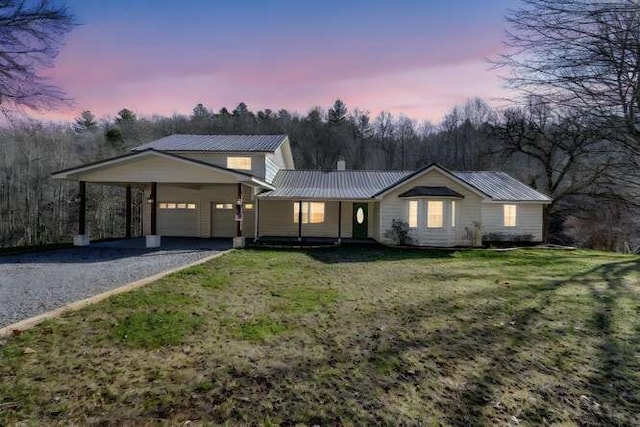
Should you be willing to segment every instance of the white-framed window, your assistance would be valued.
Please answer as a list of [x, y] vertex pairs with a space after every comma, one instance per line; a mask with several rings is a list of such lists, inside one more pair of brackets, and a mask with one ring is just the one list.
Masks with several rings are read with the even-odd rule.
[[408, 226], [411, 228], [417, 228], [418, 226], [418, 200], [409, 200], [408, 203]]
[[158, 208], [161, 209], [168, 209], [172, 210], [179, 209], [197, 209], [197, 204], [194, 202], [159, 202], [158, 204]]
[[[323, 202], [302, 202], [302, 224], [319, 224], [324, 223], [325, 203]], [[293, 211], [294, 219], [294, 223], [297, 224], [299, 223], [300, 210], [300, 202], [294, 202]]]
[[517, 205], [503, 205], [503, 225], [506, 227], [515, 227], [517, 223]]
[[443, 201], [427, 200], [427, 228], [443, 228], [444, 206]]
[[227, 168], [232, 169], [247, 170], [251, 170], [252, 166], [252, 161], [251, 157], [227, 157]]
[[456, 201], [451, 201], [451, 227], [454, 228], [456, 227], [456, 210], [457, 206], [456, 205]]
[[234, 205], [231, 203], [216, 203], [215, 208], [218, 210], [229, 210], [233, 209]]

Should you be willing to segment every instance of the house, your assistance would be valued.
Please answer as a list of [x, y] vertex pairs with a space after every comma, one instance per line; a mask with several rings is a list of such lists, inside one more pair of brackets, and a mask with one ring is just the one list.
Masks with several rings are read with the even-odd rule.
[[76, 245], [89, 245], [85, 224], [85, 193], [87, 183], [126, 186], [127, 237], [131, 236], [131, 188], [142, 188], [145, 194], [144, 229], [148, 247], [160, 246], [162, 236], [233, 237], [237, 246], [243, 246], [245, 238], [256, 240], [269, 237], [284, 237], [296, 239], [319, 237], [337, 239], [373, 239], [386, 243], [394, 243], [392, 232], [394, 220], [407, 223], [412, 244], [444, 247], [480, 245], [482, 235], [515, 240], [542, 241], [543, 207], [552, 200], [501, 171], [454, 172], [434, 164], [416, 171], [347, 170], [343, 161], [339, 161], [336, 170], [296, 170], [287, 135], [172, 135], [134, 148], [128, 154], [56, 172], [53, 178], [79, 181], [79, 234], [73, 239]]

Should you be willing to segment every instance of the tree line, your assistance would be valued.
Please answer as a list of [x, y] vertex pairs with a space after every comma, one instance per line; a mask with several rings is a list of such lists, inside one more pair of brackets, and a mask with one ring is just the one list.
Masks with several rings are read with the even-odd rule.
[[[78, 191], [76, 183], [50, 179], [50, 174], [58, 170], [128, 152], [134, 146], [172, 134], [288, 134], [297, 169], [334, 169], [339, 159], [344, 159], [349, 169], [413, 170], [435, 162], [451, 170], [502, 170], [554, 198], [546, 213], [547, 239], [552, 242], [618, 250], [638, 244], [638, 221], [632, 213], [635, 203], [632, 188], [621, 180], [626, 155], [616, 144], [603, 139], [587, 120], [555, 111], [541, 99], [530, 98], [529, 105], [496, 111], [481, 99], [472, 99], [452, 109], [439, 123], [419, 122], [406, 116], [382, 112], [374, 116], [364, 110], [350, 109], [339, 99], [327, 108], [315, 107], [304, 115], [283, 109], [252, 111], [242, 102], [231, 110], [224, 108], [214, 111], [202, 104], [196, 104], [191, 115], [139, 117], [129, 109], [123, 109], [110, 120], [99, 120], [89, 111], [82, 112], [72, 125], [29, 121], [16, 122], [0, 132], [0, 242], [4, 246], [36, 245], [69, 240], [77, 227]], [[123, 236], [124, 232], [124, 188], [89, 184], [88, 189], [88, 227], [94, 239]], [[134, 224], [141, 233], [141, 194], [134, 193]]]

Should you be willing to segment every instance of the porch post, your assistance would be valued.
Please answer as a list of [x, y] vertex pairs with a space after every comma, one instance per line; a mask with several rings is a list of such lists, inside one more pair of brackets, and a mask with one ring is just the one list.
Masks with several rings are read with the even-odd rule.
[[78, 200], [79, 204], [78, 219], [78, 235], [74, 236], [73, 242], [75, 246], [88, 246], [90, 242], [88, 237], [86, 233], [86, 181], [79, 181], [79, 193]]
[[152, 181], [151, 186], [150, 198], [151, 200], [151, 210], [150, 227], [150, 231], [151, 235], [156, 235], [157, 233], [157, 183]]
[[254, 231], [255, 236], [254, 237], [256, 242], [259, 238], [259, 199], [255, 197], [255, 233]]
[[126, 185], [125, 210], [125, 238], [131, 238], [132, 212], [132, 198], [131, 185]]
[[340, 200], [338, 203], [338, 244], [342, 243], [341, 242], [341, 232], [342, 208], [342, 203]]
[[302, 210], [302, 206], [303, 202], [300, 200], [298, 203], [299, 208], [298, 217], [298, 241], [301, 241], [302, 239], [302, 217], [303, 219]]
[[157, 208], [158, 204], [157, 197], [157, 182], [152, 182], [151, 185], [150, 198], [149, 202], [150, 206], [150, 233], [152, 234], [146, 236], [146, 248], [155, 248], [161, 246], [161, 236], [157, 235]]
[[242, 189], [242, 183], [237, 183], [237, 197], [235, 211], [236, 230], [233, 245], [234, 248], [241, 248], [245, 246], [245, 239], [242, 235], [243, 208]]

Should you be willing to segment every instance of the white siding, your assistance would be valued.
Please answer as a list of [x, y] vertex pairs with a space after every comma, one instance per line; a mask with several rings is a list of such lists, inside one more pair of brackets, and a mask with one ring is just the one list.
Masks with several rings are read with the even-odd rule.
[[195, 183], [212, 182], [228, 183], [237, 182], [237, 178], [226, 172], [218, 172], [206, 166], [188, 164], [183, 161], [156, 156], [147, 156], [149, 157], [138, 158], [115, 166], [111, 166], [85, 173], [77, 174], [75, 178], [90, 182], [128, 182], [132, 183], [165, 182]]
[[516, 227], [504, 227], [503, 203], [482, 203], [482, 216], [483, 232], [485, 235], [491, 233], [501, 233], [508, 240], [509, 236], [528, 235], [533, 235], [533, 241], [542, 241], [543, 213], [543, 204], [537, 203], [504, 203], [507, 204], [516, 204]]
[[418, 227], [410, 232], [410, 236], [415, 244], [425, 246], [447, 246], [470, 245], [469, 233], [474, 229], [474, 223], [479, 223], [482, 219], [481, 214], [482, 198], [467, 187], [456, 182], [436, 169], [428, 173], [403, 185], [384, 197], [380, 204], [380, 217], [378, 237], [381, 241], [388, 243], [394, 243], [384, 235], [391, 227], [393, 219], [397, 219], [408, 222], [408, 199], [397, 197], [402, 193], [416, 186], [445, 186], [463, 195], [464, 199], [457, 199], [457, 218], [456, 227], [450, 227], [450, 200], [434, 198], [430, 200], [444, 200], [444, 228], [432, 229], [426, 227], [426, 199], [420, 199], [418, 214]]
[[266, 174], [265, 167], [265, 154], [261, 153], [217, 153], [195, 152], [182, 152], [177, 154], [184, 157], [193, 159], [227, 168], [227, 157], [250, 157], [252, 169], [250, 170], [240, 170], [240, 172], [248, 173], [260, 179], [265, 179]]
[[282, 168], [277, 164], [268, 156], [266, 157], [265, 158], [265, 181], [270, 184], [272, 183], [278, 170]]
[[[294, 222], [294, 212], [293, 208], [295, 201], [267, 200], [260, 200], [259, 229], [260, 236], [298, 237], [298, 224]], [[338, 213], [339, 209], [338, 202], [325, 202], [325, 215], [324, 222], [320, 224], [302, 224], [302, 237], [328, 237], [337, 238], [338, 234]], [[351, 225], [351, 221], [352, 209], [348, 202], [343, 202], [342, 211], [342, 229], [341, 234], [343, 238], [350, 237], [352, 232]]]

